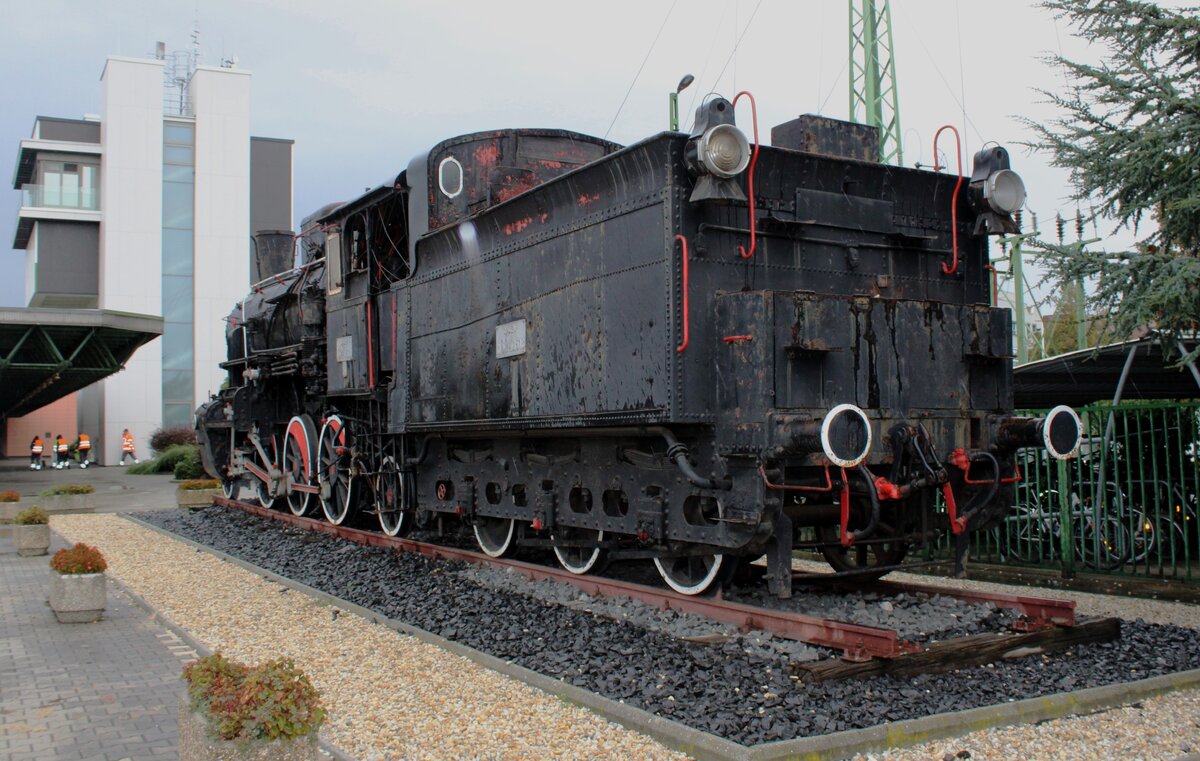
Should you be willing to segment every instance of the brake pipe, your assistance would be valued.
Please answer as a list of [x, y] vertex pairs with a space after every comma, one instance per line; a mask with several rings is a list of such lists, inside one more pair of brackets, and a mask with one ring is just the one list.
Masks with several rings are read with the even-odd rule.
[[939, 172], [942, 168], [937, 164], [937, 142], [942, 132], [948, 129], [953, 133], [956, 141], [956, 153], [958, 172], [958, 178], [956, 182], [951, 204], [952, 220], [952, 260], [948, 267], [944, 261], [941, 266], [942, 274], [951, 275], [957, 271], [958, 264], [957, 221], [957, 202], [963, 179], [962, 168], [961, 141], [958, 131], [953, 125], [948, 124], [939, 128], [935, 134], [933, 148], [935, 163], [934, 170]]
[[689, 341], [689, 254], [687, 238], [681, 234], [677, 234], [674, 239], [681, 244], [682, 248], [682, 342], [677, 348], [677, 352], [682, 353], [687, 348]]
[[738, 248], [740, 256], [745, 259], [752, 258], [756, 250], [756, 216], [754, 182], [754, 175], [760, 148], [757, 127], [757, 116], [755, 98], [749, 91], [740, 91], [732, 101], [732, 105], [735, 109], [738, 101], [743, 95], [749, 99], [752, 111], [752, 122], [754, 145], [749, 166], [748, 180], [749, 200], [749, 215], [750, 247], [748, 251], [740, 244]]
[[770, 490], [799, 491], [829, 492], [834, 489], [830, 472], [830, 467], [827, 462], [824, 466], [824, 470], [825, 486], [820, 486], [788, 485], [784, 483], [772, 483], [769, 479], [764, 464], [760, 463], [758, 469], [761, 478], [766, 488]]
[[[1011, 484], [1021, 482], [1022, 475], [1018, 464], [1014, 464], [1014, 475], [1006, 478], [1000, 478], [999, 464], [994, 455], [981, 450], [969, 452], [963, 448], [957, 448], [951, 452], [949, 459], [952, 465], [962, 471], [964, 475], [964, 483], [972, 485]], [[986, 460], [992, 462], [994, 474], [992, 478], [986, 479], [970, 479], [969, 474], [971, 462], [980, 462]]]

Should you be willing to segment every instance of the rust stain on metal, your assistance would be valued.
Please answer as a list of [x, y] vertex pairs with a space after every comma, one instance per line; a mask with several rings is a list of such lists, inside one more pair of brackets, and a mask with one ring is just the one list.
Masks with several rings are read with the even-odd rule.
[[532, 217], [526, 217], [507, 224], [503, 226], [502, 230], [505, 236], [509, 236], [521, 232], [531, 224], [533, 220]]
[[581, 207], [585, 207], [596, 201], [598, 201], [600, 197], [600, 193], [594, 193], [590, 195], [583, 193], [577, 199], [577, 205]]

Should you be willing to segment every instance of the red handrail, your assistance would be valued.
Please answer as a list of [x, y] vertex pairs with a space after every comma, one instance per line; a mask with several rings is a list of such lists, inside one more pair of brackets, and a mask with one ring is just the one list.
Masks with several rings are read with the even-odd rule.
[[937, 142], [942, 132], [948, 129], [952, 131], [956, 140], [956, 153], [958, 172], [958, 179], [956, 183], [952, 199], [952, 260], [948, 267], [944, 261], [941, 266], [942, 274], [949, 275], [956, 273], [958, 262], [957, 227], [957, 202], [963, 178], [962, 171], [961, 141], [957, 129], [952, 125], [947, 124], [938, 129], [935, 135], [933, 147], [935, 164], [934, 171], [940, 171], [942, 167], [938, 166]]
[[748, 91], [740, 91], [732, 101], [732, 105], [735, 109], [738, 101], [744, 94], [750, 101], [752, 110], [752, 122], [754, 142], [754, 147], [749, 167], [748, 181], [749, 199], [749, 224], [751, 244], [748, 252], [740, 243], [738, 249], [742, 258], [750, 258], [754, 255], [756, 248], [756, 217], [754, 183], [754, 174], [759, 152], [759, 141], [757, 129], [757, 120], [756, 105], [753, 95]]

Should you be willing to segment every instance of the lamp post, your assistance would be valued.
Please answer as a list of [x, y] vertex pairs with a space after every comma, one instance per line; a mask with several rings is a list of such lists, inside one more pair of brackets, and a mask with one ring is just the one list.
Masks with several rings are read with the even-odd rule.
[[680, 81], [675, 91], [669, 94], [669, 125], [671, 131], [675, 132], [679, 131], [678, 94], [694, 82], [694, 76], [690, 74], [686, 74]]

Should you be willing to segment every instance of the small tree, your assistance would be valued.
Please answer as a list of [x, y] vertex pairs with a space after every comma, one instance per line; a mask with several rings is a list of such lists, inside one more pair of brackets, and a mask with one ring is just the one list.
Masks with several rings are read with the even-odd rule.
[[1140, 0], [1048, 0], [1042, 5], [1072, 25], [1074, 34], [1106, 52], [1099, 65], [1076, 62], [1059, 55], [1048, 59], [1076, 83], [1073, 92], [1061, 95], [1041, 90], [1064, 114], [1044, 124], [1025, 120], [1038, 137], [1030, 146], [1050, 152], [1053, 165], [1070, 170], [1076, 201], [1097, 201], [1096, 214], [1139, 233], [1146, 220], [1155, 222], [1158, 230], [1141, 238], [1130, 252], [1083, 251], [1045, 241], [1037, 241], [1061, 287], [1085, 277], [1094, 281], [1096, 290], [1089, 300], [1093, 312], [1112, 315], [1109, 329], [1120, 339], [1143, 327], [1154, 327], [1170, 339], [1169, 352], [1181, 335], [1195, 333], [1200, 322], [1200, 15], [1195, 8], [1171, 10]]

